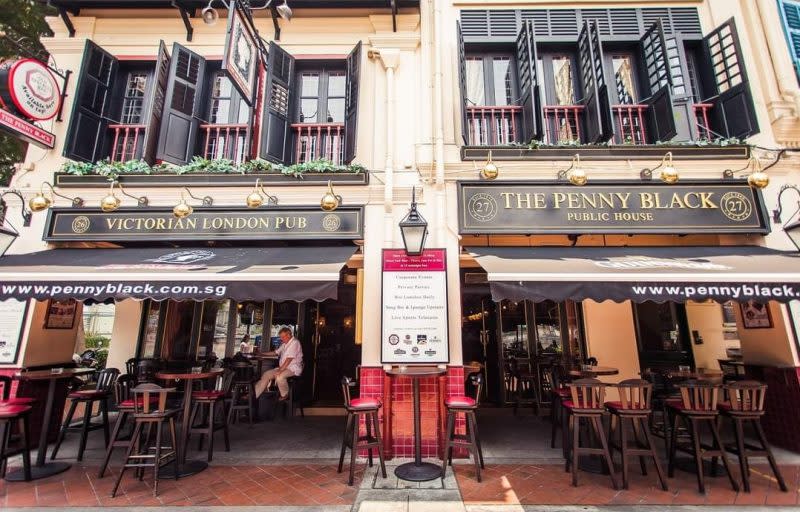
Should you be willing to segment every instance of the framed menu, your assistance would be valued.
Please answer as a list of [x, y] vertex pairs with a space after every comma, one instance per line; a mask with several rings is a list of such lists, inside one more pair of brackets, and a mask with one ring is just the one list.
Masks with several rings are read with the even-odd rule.
[[418, 256], [410, 256], [402, 249], [384, 249], [382, 268], [382, 332], [381, 355], [382, 363], [432, 364], [449, 362], [446, 249], [428, 249]]
[[27, 312], [28, 305], [28, 301], [5, 300], [7, 301], [0, 301], [0, 364], [15, 364], [19, 355]]

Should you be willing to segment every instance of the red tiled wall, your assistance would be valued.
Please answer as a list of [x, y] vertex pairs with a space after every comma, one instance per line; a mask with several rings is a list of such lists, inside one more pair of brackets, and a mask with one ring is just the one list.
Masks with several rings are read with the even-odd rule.
[[768, 385], [765, 403], [766, 412], [761, 421], [770, 443], [795, 452], [800, 452], [800, 407], [800, 368], [793, 368], [757, 367], [748, 365], [747, 370], [748, 375]]

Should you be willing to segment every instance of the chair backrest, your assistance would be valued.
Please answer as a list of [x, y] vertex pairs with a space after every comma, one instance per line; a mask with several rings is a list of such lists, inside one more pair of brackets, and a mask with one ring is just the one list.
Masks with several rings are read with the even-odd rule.
[[134, 375], [135, 377], [137, 367], [138, 365], [139, 359], [134, 357], [127, 360], [125, 364], [126, 364], [126, 373], [130, 375]]
[[345, 408], [350, 407], [351, 397], [351, 388], [354, 384], [354, 380], [349, 377], [344, 376], [341, 381], [344, 402]]
[[156, 381], [156, 373], [162, 369], [162, 361], [158, 359], [148, 359], [139, 360], [136, 371], [136, 379], [137, 383], [150, 383]]
[[12, 382], [12, 377], [5, 375], [0, 375], [0, 386], [2, 386], [2, 393], [0, 393], [0, 399], [4, 400], [8, 400], [10, 397]]
[[233, 380], [234, 382], [239, 383], [250, 382], [254, 380], [254, 369], [252, 364], [247, 360], [243, 361], [235, 360], [229, 364], [228, 368], [234, 373]]
[[716, 412], [717, 408], [720, 386], [709, 381], [693, 380], [686, 380], [677, 385], [680, 391], [684, 411], [705, 412]]
[[594, 410], [603, 410], [606, 384], [596, 379], [585, 378], [575, 380], [568, 384], [570, 389], [572, 402], [575, 409]]
[[[136, 386], [132, 391], [134, 398], [134, 414], [148, 414], [161, 413], [165, 412], [166, 408], [168, 393], [176, 391], [176, 388], [165, 388], [153, 383], [144, 383]], [[158, 396], [157, 402], [151, 402], [153, 396]]]
[[221, 375], [217, 376], [215, 381], [213, 391], [219, 391], [225, 393], [229, 393], [231, 390], [235, 374], [233, 370], [226, 368]]
[[470, 375], [470, 380], [475, 390], [475, 394], [474, 399], [475, 397], [476, 407], [480, 402], [481, 393], [484, 379], [482, 373], [478, 372]]
[[110, 391], [114, 385], [120, 373], [120, 371], [116, 368], [105, 368], [99, 372], [96, 379], [96, 383], [95, 390], [100, 391]]
[[131, 374], [126, 374], [118, 377], [114, 385], [115, 402], [119, 404], [127, 400], [132, 399], [132, 390], [136, 385], [135, 377]]
[[763, 414], [764, 410], [767, 385], [757, 381], [748, 380], [746, 381], [739, 381], [730, 383], [725, 386], [730, 402], [731, 411], [744, 413]]
[[622, 410], [627, 410], [650, 411], [653, 386], [650, 382], [642, 379], [629, 379], [620, 382], [616, 386], [618, 390]]
[[718, 359], [718, 363], [723, 374], [723, 380], [744, 380], [745, 374], [743, 365], [734, 363], [730, 360], [722, 359]]

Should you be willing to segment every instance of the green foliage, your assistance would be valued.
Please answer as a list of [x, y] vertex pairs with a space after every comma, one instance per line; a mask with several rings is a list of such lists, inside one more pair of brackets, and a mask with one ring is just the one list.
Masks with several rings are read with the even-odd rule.
[[109, 347], [111, 340], [110, 338], [94, 333], [87, 332], [85, 335], [84, 342], [86, 349], [91, 349], [95, 351], [95, 357], [98, 362], [98, 369], [102, 369], [106, 367]]
[[190, 173], [231, 173], [238, 172], [234, 162], [228, 159], [219, 159], [211, 160], [196, 156], [188, 163], [183, 166], [176, 167], [172, 169], [178, 175]]
[[260, 158], [258, 158], [245, 162], [239, 166], [240, 171], [246, 174], [267, 173], [273, 172], [274, 166], [271, 162]]

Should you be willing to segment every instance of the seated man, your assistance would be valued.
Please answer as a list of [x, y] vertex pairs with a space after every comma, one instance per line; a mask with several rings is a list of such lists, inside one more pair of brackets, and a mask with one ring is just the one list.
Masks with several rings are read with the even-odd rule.
[[303, 367], [303, 358], [302, 347], [300, 341], [294, 337], [290, 328], [284, 327], [279, 332], [279, 336], [281, 341], [281, 345], [277, 350], [265, 353], [268, 355], [275, 355], [279, 356], [279, 363], [278, 367], [265, 372], [255, 386], [256, 399], [265, 391], [272, 381], [276, 382], [280, 395], [279, 400], [284, 400], [288, 399], [289, 386], [287, 380], [290, 377], [301, 375]]

